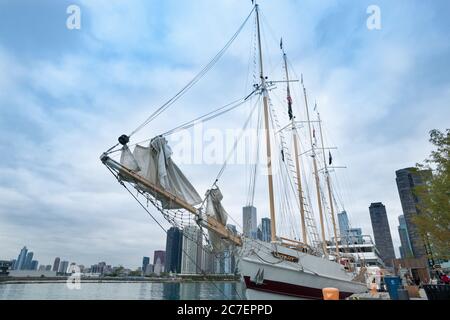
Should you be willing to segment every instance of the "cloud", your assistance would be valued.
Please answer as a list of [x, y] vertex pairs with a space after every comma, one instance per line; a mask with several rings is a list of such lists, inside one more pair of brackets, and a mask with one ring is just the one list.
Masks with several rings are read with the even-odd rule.
[[[22, 19], [20, 27], [13, 24], [13, 19], [3, 19], [1, 30], [11, 30], [8, 34], [0, 31], [0, 134], [0, 250], [3, 258], [15, 258], [21, 246], [27, 245], [42, 263], [48, 264], [57, 256], [87, 265], [100, 261], [137, 267], [142, 256], [165, 247], [164, 234], [117, 183], [99, 161], [99, 154], [115, 143], [118, 136], [131, 131], [154, 110], [184, 85], [222, 47], [251, 10], [250, 1], [196, 1], [184, 7], [173, 1], [161, 2], [131, 1], [79, 1], [82, 12], [82, 30], [66, 31], [64, 6], [41, 2], [40, 10], [50, 10], [49, 21]], [[382, 11], [382, 30], [370, 31], [365, 27], [366, 11], [369, 1], [344, 4], [338, 1], [305, 1], [301, 3], [286, 1], [261, 3], [266, 69], [271, 79], [283, 79], [278, 41], [281, 35], [296, 79], [303, 72], [310, 102], [317, 100], [325, 128], [326, 144], [340, 148], [333, 152], [334, 161], [347, 166], [347, 170], [337, 172], [343, 205], [350, 215], [352, 226], [362, 226], [365, 233], [371, 233], [368, 205], [381, 200], [386, 205], [395, 246], [400, 245], [396, 228], [401, 209], [395, 183], [395, 170], [413, 165], [426, 157], [430, 150], [426, 134], [431, 128], [448, 128], [450, 88], [448, 72], [450, 47], [446, 38], [448, 23], [444, 14], [445, 0], [426, 5], [418, 1], [378, 1]], [[247, 94], [252, 84], [255, 67], [251, 54], [254, 21], [250, 20], [242, 34], [215, 68], [181, 100], [154, 122], [136, 135], [136, 142], [160, 133]], [[220, 181], [225, 206], [233, 221], [241, 222], [241, 207], [246, 204], [246, 187], [249, 177], [248, 166], [230, 165]], [[183, 164], [182, 168], [202, 195], [211, 184], [221, 167]], [[206, 128], [228, 129], [241, 127], [250, 109], [242, 108], [208, 124]], [[258, 174], [255, 200], [259, 217], [268, 216], [266, 188], [268, 178]], [[304, 120], [302, 89], [296, 84], [292, 86], [296, 116]], [[272, 95], [275, 108], [283, 108], [284, 95], [281, 85]], [[280, 229], [289, 232], [289, 223], [298, 223], [295, 216], [279, 218]], [[308, 139], [303, 130], [301, 140], [305, 150]], [[9, 15], [17, 18], [22, 12], [16, 8]], [[49, 34], [50, 40], [38, 34], [40, 29]], [[38, 30], [31, 28], [37, 21], [41, 24]], [[313, 191], [312, 178], [305, 178]]]

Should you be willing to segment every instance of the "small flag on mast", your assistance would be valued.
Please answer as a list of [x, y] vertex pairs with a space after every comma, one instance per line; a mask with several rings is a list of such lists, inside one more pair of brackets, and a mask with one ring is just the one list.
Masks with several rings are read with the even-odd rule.
[[332, 163], [332, 156], [330, 150], [329, 152], [329, 165], [333, 164]]
[[280, 49], [282, 50], [283, 49], [283, 45], [282, 38], [280, 38]]

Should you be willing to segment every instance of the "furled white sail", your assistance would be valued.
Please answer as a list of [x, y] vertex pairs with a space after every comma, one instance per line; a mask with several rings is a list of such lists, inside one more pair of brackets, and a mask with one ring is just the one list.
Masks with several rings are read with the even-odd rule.
[[[208, 190], [206, 194], [206, 205], [205, 214], [214, 218], [220, 223], [225, 226], [227, 222], [227, 217], [228, 217], [227, 213], [223, 207], [221, 203], [223, 196], [219, 188], [218, 187]], [[213, 251], [218, 252], [223, 251], [226, 247], [224, 241], [218, 236], [216, 232], [208, 230], [210, 241], [213, 247]]]
[[[148, 147], [137, 145], [132, 154], [127, 145], [123, 147], [120, 161], [121, 165], [135, 172], [150, 182], [190, 204], [195, 206], [203, 201], [195, 189], [171, 158], [172, 152], [164, 137], [159, 136], [152, 139]], [[181, 207], [166, 198], [155, 194], [155, 197], [162, 202], [163, 209], [177, 209]], [[123, 180], [130, 181], [131, 178], [127, 176], [125, 172], [121, 172], [121, 176]], [[153, 191], [139, 184], [138, 188], [154, 194]]]

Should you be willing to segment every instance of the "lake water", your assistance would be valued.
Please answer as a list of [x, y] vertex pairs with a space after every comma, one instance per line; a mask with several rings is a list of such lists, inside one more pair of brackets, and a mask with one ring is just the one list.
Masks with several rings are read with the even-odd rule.
[[43, 300], [87, 299], [104, 300], [122, 299], [131, 300], [239, 300], [244, 298], [241, 284], [237, 282], [205, 282], [171, 283], [133, 282], [91, 283], [87, 282], [85, 283], [81, 282], [80, 289], [69, 289], [65, 282], [61, 283], [34, 283], [12, 284], [0, 284], [0, 300], [30, 300], [34, 299]]

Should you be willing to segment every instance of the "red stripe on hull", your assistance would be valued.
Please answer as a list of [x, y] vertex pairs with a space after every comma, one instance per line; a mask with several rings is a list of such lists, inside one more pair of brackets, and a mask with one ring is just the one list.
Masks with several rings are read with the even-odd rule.
[[[268, 280], [264, 280], [262, 284], [257, 284], [250, 280], [250, 276], [245, 276], [244, 279], [247, 288], [259, 291], [282, 295], [290, 296], [305, 299], [323, 299], [323, 294], [321, 289], [313, 288], [286, 283]], [[344, 292], [340, 292], [340, 299], [344, 299], [352, 295], [353, 293]]]

